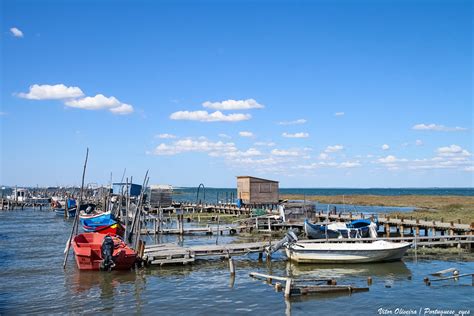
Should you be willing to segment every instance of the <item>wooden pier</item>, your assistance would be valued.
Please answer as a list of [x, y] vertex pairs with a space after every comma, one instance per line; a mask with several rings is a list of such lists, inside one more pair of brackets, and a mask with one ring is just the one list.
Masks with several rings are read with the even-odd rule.
[[[170, 243], [151, 245], [146, 245], [143, 260], [153, 265], [176, 264], [186, 264], [194, 262], [196, 259], [213, 256], [228, 258], [235, 256], [246, 255], [250, 253], [260, 253], [259, 257], [262, 258], [266, 248], [277, 242], [277, 240], [270, 240], [270, 241], [246, 243], [237, 243], [217, 245], [200, 245], [185, 247]], [[454, 235], [452, 236], [407, 237], [365, 238], [356, 238], [330, 239], [329, 242], [372, 242], [376, 240], [384, 240], [392, 242], [410, 242], [414, 248], [425, 247], [450, 246], [455, 246], [460, 248], [462, 244], [470, 246], [474, 243], [474, 235]], [[323, 243], [327, 242], [324, 238], [317, 240], [299, 240], [298, 244], [313, 243]]]
[[50, 202], [46, 203], [41, 203], [31, 202], [27, 201], [27, 202], [12, 200], [4, 198], [0, 198], [0, 210], [9, 210], [20, 209], [22, 210], [27, 207], [38, 207], [41, 211], [44, 207], [48, 207]]
[[[378, 224], [384, 228], [384, 235], [389, 238], [393, 233], [402, 236], [406, 235], [421, 236], [421, 232], [424, 236], [434, 235], [438, 232], [442, 234], [456, 235], [461, 234], [474, 234], [474, 223], [467, 224], [459, 222], [461, 220], [448, 222], [414, 219], [410, 217], [392, 217], [389, 213], [381, 215], [346, 212], [346, 213], [331, 214], [319, 212], [311, 214], [310, 219], [314, 222], [324, 223], [337, 221], [342, 222], [348, 222], [359, 219], [373, 219], [377, 218]], [[249, 227], [253, 226], [258, 230], [278, 230], [285, 229], [289, 227], [302, 228], [304, 219], [288, 221], [284, 223], [280, 221], [271, 219], [269, 224], [269, 218], [275, 215], [251, 217], [252, 211], [252, 207], [248, 205], [240, 208], [233, 204], [209, 204], [181, 203], [175, 207], [167, 208], [166, 211], [169, 215], [180, 211], [184, 214], [204, 213], [227, 214], [237, 216], [249, 216], [249, 218], [241, 221], [246, 223]], [[150, 212], [158, 212], [158, 210], [151, 209]], [[271, 212], [271, 209], [266, 210]]]
[[233, 256], [244, 255], [251, 253], [262, 253], [265, 251], [265, 247], [271, 245], [271, 242], [255, 242], [251, 243], [240, 243], [216, 245], [202, 245], [187, 247], [182, 247], [175, 244], [168, 244], [146, 245], [143, 260], [153, 265], [176, 264], [176, 263], [183, 264], [191, 263], [200, 258], [214, 256], [229, 258]]

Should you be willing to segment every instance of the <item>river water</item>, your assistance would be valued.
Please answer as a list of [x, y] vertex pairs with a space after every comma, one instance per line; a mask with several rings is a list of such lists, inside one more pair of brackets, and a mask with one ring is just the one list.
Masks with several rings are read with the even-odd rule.
[[[66, 269], [62, 268], [64, 246], [73, 222], [57, 216], [48, 209], [40, 210], [26, 209], [0, 212], [0, 315], [37, 314], [116, 314], [124, 312], [138, 314], [226, 315], [255, 314], [278, 315], [290, 314], [297, 315], [382, 315], [407, 313], [418, 315], [433, 315], [437, 311], [469, 311], [474, 314], [474, 288], [470, 277], [434, 283], [429, 287], [424, 284], [423, 279], [428, 273], [454, 267], [462, 273], [474, 272], [474, 262], [467, 262], [460, 254], [450, 259], [425, 260], [414, 256], [405, 257], [401, 262], [374, 264], [332, 265], [300, 265], [288, 263], [282, 254], [276, 255], [271, 262], [259, 262], [257, 253], [235, 258], [236, 274], [234, 281], [230, 278], [227, 262], [219, 259], [200, 261], [188, 266], [149, 267], [128, 272], [80, 272], [76, 267], [72, 250]], [[282, 276], [303, 277], [336, 277], [339, 284], [352, 284], [356, 286], [367, 286], [367, 276], [374, 278], [369, 292], [357, 293], [350, 295], [316, 295], [285, 300], [282, 293], [275, 292], [271, 286], [247, 276], [251, 271]], [[217, 236], [193, 236], [179, 241], [187, 245], [203, 243], [215, 244]], [[230, 242], [239, 237], [219, 236], [219, 243]], [[174, 236], [163, 236], [161, 242], [177, 241]], [[148, 244], [155, 241], [151, 237], [146, 240]]]

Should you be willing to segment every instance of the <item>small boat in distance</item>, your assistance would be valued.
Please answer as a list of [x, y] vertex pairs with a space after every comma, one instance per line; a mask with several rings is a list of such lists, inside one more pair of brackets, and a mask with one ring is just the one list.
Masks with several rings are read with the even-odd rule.
[[64, 217], [65, 215], [65, 209], [64, 205], [67, 203], [68, 212], [67, 217], [71, 218], [76, 216], [76, 211], [77, 207], [76, 205], [76, 201], [73, 199], [67, 198], [69, 199], [63, 200], [65, 201], [56, 200], [52, 200], [51, 205], [52, 210], [56, 213], [56, 215]]
[[126, 245], [124, 241], [120, 237], [113, 235], [109, 235], [94, 233], [83, 233], [74, 237], [72, 244], [74, 251], [77, 265], [80, 270], [127, 270], [132, 268], [135, 263], [137, 256], [135, 251]]

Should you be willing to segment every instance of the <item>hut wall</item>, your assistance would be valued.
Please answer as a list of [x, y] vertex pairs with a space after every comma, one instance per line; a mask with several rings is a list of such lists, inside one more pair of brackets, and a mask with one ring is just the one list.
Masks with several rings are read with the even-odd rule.
[[237, 197], [242, 199], [244, 203], [249, 204], [274, 204], [278, 203], [279, 199], [279, 195], [278, 182], [274, 181], [257, 178], [249, 177], [239, 177], [237, 180], [237, 184], [238, 192]]

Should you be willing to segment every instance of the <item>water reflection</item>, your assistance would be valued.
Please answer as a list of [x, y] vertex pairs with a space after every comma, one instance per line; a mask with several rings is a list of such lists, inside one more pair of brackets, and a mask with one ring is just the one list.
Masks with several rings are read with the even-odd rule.
[[393, 278], [391, 279], [400, 278], [406, 278], [412, 274], [410, 270], [403, 261], [382, 263], [360, 264], [340, 264], [336, 265], [332, 264], [298, 264], [288, 261], [286, 266], [287, 274], [296, 278], [301, 277], [310, 278], [308, 277], [321, 278], [333, 278], [356, 277], [365, 277], [372, 276]]
[[72, 275], [72, 288], [73, 294], [77, 294], [89, 291], [94, 288], [98, 288], [101, 292], [101, 297], [113, 297], [114, 289], [119, 287], [120, 285], [129, 284], [134, 284], [138, 281], [142, 281], [145, 282], [145, 279], [138, 273], [134, 271], [117, 271], [107, 272], [87, 271], [76, 271]]

